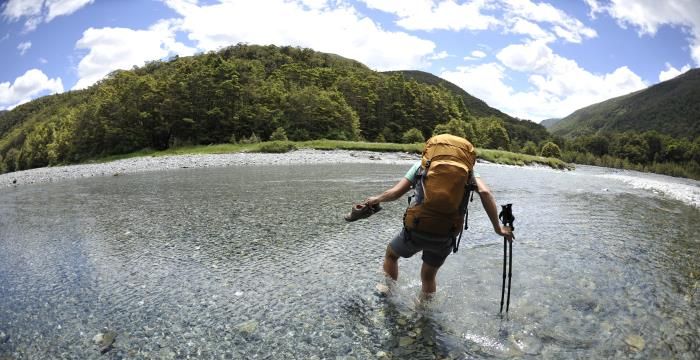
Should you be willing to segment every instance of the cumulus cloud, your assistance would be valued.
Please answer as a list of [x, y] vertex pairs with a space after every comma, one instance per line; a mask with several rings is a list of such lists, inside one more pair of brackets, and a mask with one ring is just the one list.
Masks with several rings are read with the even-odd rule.
[[429, 57], [430, 60], [441, 60], [446, 58], [450, 56], [446, 51], [442, 51], [440, 52], [435, 54]]
[[425, 67], [436, 46], [433, 42], [402, 32], [387, 31], [371, 19], [359, 14], [353, 7], [337, 1], [333, 6], [309, 6], [317, 2], [303, 1], [267, 0], [257, 2], [234, 0], [208, 5], [199, 5], [195, 2], [184, 0], [166, 0], [166, 4], [182, 16], [181, 30], [187, 33], [190, 40], [194, 41], [200, 50], [213, 50], [241, 42], [309, 47], [319, 51], [334, 53], [358, 60], [377, 70], [390, 70]]
[[681, 70], [677, 69], [670, 64], [666, 62], [666, 70], [663, 70], [660, 72], [658, 77], [660, 82], [666, 81], [676, 77], [690, 70], [690, 66], [691, 65], [687, 64], [680, 69]]
[[6, 82], [0, 83], [0, 109], [9, 110], [19, 105], [27, 102], [40, 95], [59, 93], [64, 91], [61, 79], [59, 78], [51, 79], [39, 69], [31, 69], [21, 76], [15, 79], [14, 83]]
[[478, 60], [483, 58], [487, 56], [488, 55], [484, 52], [480, 50], [474, 50], [468, 56], [464, 57], [464, 60], [470, 61], [474, 60]]
[[28, 42], [23, 42], [18, 45], [17, 48], [20, 52], [20, 56], [21, 54], [22, 56], [31, 48], [32, 44], [31, 42], [27, 41]]
[[501, 23], [493, 16], [482, 14], [482, 10], [487, 8], [488, 2], [484, 0], [474, 0], [460, 4], [452, 0], [433, 1], [419, 0], [404, 0], [400, 1], [390, 0], [363, 0], [368, 7], [397, 15], [399, 19], [396, 24], [408, 30], [484, 30]]
[[[530, 0], [473, 0], [464, 2], [460, 4], [453, 0], [362, 0], [368, 7], [398, 16], [396, 24], [408, 30], [482, 30], [501, 27], [505, 32], [526, 35], [534, 39], [546, 39], [553, 41], [558, 38], [568, 42], [579, 43], [587, 38], [597, 37], [596, 31], [586, 26], [579, 20], [567, 14], [563, 11], [545, 2], [537, 3]], [[543, 30], [537, 23], [546, 24], [552, 28], [550, 32]], [[501, 18], [487, 13], [501, 9]]]
[[[506, 11], [505, 18], [520, 18], [539, 23], [546, 23], [552, 25], [552, 31], [560, 38], [568, 42], [578, 43], [587, 38], [593, 38], [597, 36], [597, 32], [593, 29], [586, 26], [579, 20], [567, 14], [563, 11], [545, 2], [535, 3], [530, 0], [500, 0], [505, 7]], [[534, 28], [529, 24], [521, 24], [521, 29], [535, 39], [550, 38], [551, 34], [541, 32]]]
[[[580, 67], [576, 62], [556, 54], [548, 47], [545, 41], [532, 41], [527, 43], [510, 45], [500, 51], [496, 57], [502, 64], [492, 63], [468, 67], [461, 67], [454, 71], [443, 72], [441, 76], [455, 83], [474, 95], [484, 100], [490, 105], [517, 117], [538, 121], [546, 118], [563, 117], [580, 108], [618, 96], [642, 89], [647, 86], [641, 78], [624, 65], [607, 74], [593, 74]], [[529, 74], [530, 89], [519, 91], [507, 85], [509, 70]]]
[[33, 31], [43, 22], [47, 23], [59, 16], [70, 15], [81, 8], [94, 2], [94, 0], [8, 0], [2, 8], [2, 13], [3, 17], [12, 21], [16, 21], [22, 18], [26, 18], [24, 27], [26, 31]]
[[517, 34], [525, 35], [533, 39], [540, 39], [548, 41], [553, 41], [557, 38], [550, 33], [544, 30], [537, 24], [527, 20], [517, 17], [509, 20], [510, 26], [506, 30], [506, 32]]
[[690, 54], [696, 64], [700, 67], [700, 1], [694, 0], [668, 0], [664, 1], [650, 0], [613, 0], [609, 3], [604, 5], [595, 0], [585, 0], [591, 9], [591, 14], [606, 13], [618, 21], [619, 25], [623, 28], [629, 26], [636, 28], [640, 36], [647, 35], [653, 36], [661, 26], [680, 26], [688, 29], [691, 35], [689, 40]]
[[129, 69], [135, 66], [140, 66], [147, 62], [161, 59], [174, 54], [187, 56], [195, 53], [195, 49], [190, 48], [175, 40], [175, 33], [178, 22], [162, 20], [146, 30], [134, 30], [126, 28], [89, 28], [84, 32], [82, 37], [76, 44], [76, 48], [87, 50], [87, 54], [81, 59], [78, 65], [78, 71], [79, 79], [73, 89], [80, 89], [88, 87], [101, 79], [110, 72], [119, 69]]

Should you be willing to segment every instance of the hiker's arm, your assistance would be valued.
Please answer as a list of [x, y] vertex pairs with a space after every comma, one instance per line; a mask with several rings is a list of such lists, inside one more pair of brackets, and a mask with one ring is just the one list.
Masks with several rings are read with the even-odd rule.
[[402, 178], [398, 183], [391, 188], [378, 195], [370, 197], [364, 200], [364, 204], [371, 205], [378, 204], [384, 202], [393, 201], [399, 198], [405, 194], [409, 189], [410, 191], [411, 184], [406, 178]]
[[492, 192], [485, 182], [480, 178], [476, 178], [477, 190], [484, 208], [493, 226], [494, 231], [498, 234], [505, 237], [511, 242], [515, 237], [509, 227], [503, 226], [499, 223], [498, 210], [496, 202]]

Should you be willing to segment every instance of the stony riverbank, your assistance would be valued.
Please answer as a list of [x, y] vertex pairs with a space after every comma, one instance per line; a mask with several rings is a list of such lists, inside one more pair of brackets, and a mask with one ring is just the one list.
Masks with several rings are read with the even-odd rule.
[[185, 168], [199, 168], [233, 166], [262, 165], [318, 164], [327, 163], [365, 163], [408, 164], [421, 158], [418, 154], [404, 153], [400, 152], [396, 153], [361, 151], [334, 150], [330, 151], [304, 149], [281, 154], [255, 153], [241, 153], [147, 157], [132, 158], [103, 163], [86, 164], [40, 168], [9, 173], [0, 175], [0, 187], [47, 183], [68, 179], [104, 176], [116, 176], [134, 173]]

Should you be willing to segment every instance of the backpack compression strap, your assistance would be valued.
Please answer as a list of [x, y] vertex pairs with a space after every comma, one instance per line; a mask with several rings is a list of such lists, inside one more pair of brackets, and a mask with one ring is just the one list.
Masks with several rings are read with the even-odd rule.
[[468, 203], [473, 201], [473, 191], [477, 190], [475, 179], [472, 170], [470, 172], [468, 184], [465, 187], [465, 192], [462, 204], [461, 205], [461, 212], [464, 213], [464, 228], [460, 230], [459, 236], [454, 239], [453, 253], [457, 253], [463, 232], [463, 231], [468, 229]]

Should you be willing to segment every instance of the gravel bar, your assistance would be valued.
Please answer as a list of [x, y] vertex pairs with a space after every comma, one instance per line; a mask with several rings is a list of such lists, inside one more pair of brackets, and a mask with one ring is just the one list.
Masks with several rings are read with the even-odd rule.
[[280, 154], [256, 153], [238, 153], [197, 155], [149, 156], [118, 160], [110, 162], [38, 168], [8, 173], [0, 175], [0, 187], [48, 183], [69, 179], [104, 176], [116, 176], [125, 174], [186, 168], [198, 168], [255, 165], [327, 164], [332, 163], [364, 163], [409, 164], [419, 159], [421, 155], [401, 152], [381, 152], [338, 150], [325, 151], [321, 150], [304, 149]]

